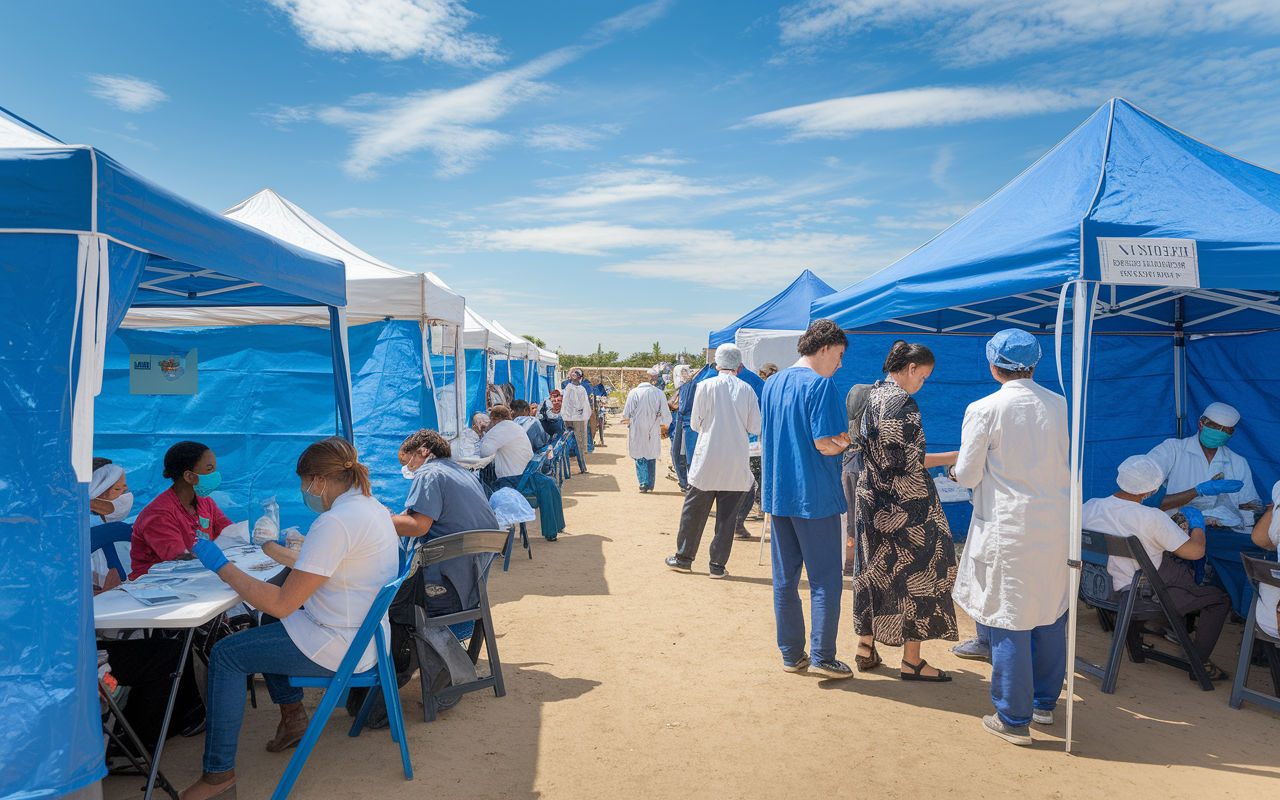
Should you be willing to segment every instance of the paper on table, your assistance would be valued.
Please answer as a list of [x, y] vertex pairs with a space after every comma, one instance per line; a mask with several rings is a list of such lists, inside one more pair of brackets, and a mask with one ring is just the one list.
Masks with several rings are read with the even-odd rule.
[[195, 599], [196, 595], [186, 592], [177, 591], [168, 586], [162, 585], [138, 583], [118, 587], [146, 606], [155, 606], [170, 603], [186, 601]]

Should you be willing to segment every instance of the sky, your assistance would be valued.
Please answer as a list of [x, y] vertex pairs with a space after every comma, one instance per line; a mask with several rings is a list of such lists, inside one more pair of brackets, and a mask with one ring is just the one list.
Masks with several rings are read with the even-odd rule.
[[6, 5], [0, 30], [0, 105], [68, 142], [93, 144], [158, 183], [218, 212], [269, 186], [381, 260], [406, 270], [435, 272], [483, 316], [565, 352], [701, 349], [707, 336], [780, 291], [806, 268], [840, 290], [912, 251], [1010, 181], [1112, 97], [1123, 97], [1180, 130], [1264, 167], [1280, 167], [1280, 2], [1269, 0], [778, 0], [615, 2], [611, 0], [210, 0], [194, 3], [49, 1]]

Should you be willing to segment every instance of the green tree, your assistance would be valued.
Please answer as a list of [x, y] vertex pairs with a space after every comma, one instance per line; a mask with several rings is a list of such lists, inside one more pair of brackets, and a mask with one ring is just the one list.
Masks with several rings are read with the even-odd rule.
[[540, 338], [532, 335], [526, 334], [522, 337], [533, 343], [541, 349], [546, 349], [547, 347], [546, 342]]

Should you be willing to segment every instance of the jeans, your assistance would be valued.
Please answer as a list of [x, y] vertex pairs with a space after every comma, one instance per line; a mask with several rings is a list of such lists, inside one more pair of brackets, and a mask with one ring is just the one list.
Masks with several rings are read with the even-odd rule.
[[689, 486], [682, 509], [678, 532], [676, 557], [682, 561], [691, 562], [695, 560], [713, 502], [717, 508], [715, 531], [709, 554], [711, 566], [724, 567], [731, 552], [735, 530], [737, 508], [741, 505], [743, 496], [751, 497], [751, 492], [719, 491], [703, 491], [694, 486]]
[[332, 677], [335, 673], [317, 664], [301, 652], [292, 641], [283, 625], [276, 622], [239, 632], [220, 641], [213, 647], [208, 667], [208, 698], [206, 738], [203, 768], [205, 772], [223, 772], [234, 768], [237, 745], [245, 708], [246, 675], [262, 673], [272, 702], [282, 704], [302, 702], [303, 689], [289, 686], [288, 677]]
[[812, 621], [811, 642], [811, 659], [815, 662], [835, 659], [843, 579], [840, 516], [836, 515], [814, 520], [797, 517], [773, 516], [771, 548], [774, 600], [778, 644], [785, 664], [792, 665], [805, 655], [805, 623], [799, 593], [799, 585], [802, 566], [806, 570], [810, 584]]
[[683, 426], [677, 411], [670, 427], [670, 453], [673, 466], [677, 476], [678, 483], [681, 489], [687, 489], [689, 485], [687, 479], [688, 463], [683, 451]]
[[733, 514], [733, 529], [735, 533], [745, 536], [749, 535], [745, 523], [756, 501], [756, 491], [759, 485], [753, 481], [752, 488], [746, 491], [740, 500], [738, 505]]
[[573, 431], [574, 441], [574, 452], [577, 457], [580, 473], [586, 472], [584, 459], [584, 455], [587, 451], [587, 422], [583, 420], [581, 421], [565, 421], [565, 424]]
[[649, 490], [653, 490], [656, 474], [656, 459], [635, 459], [637, 476], [640, 488]]
[[990, 642], [992, 663], [991, 696], [998, 715], [1005, 724], [1016, 727], [1028, 726], [1032, 720], [1033, 709], [1051, 710], [1056, 707], [1066, 673], [1066, 625], [1069, 614], [1065, 612], [1056, 622], [1028, 630], [1014, 631], [977, 624], [979, 638]]
[[682, 421], [683, 448], [686, 458], [686, 463], [691, 465], [696, 449], [698, 433], [692, 429], [689, 420], [686, 419]]

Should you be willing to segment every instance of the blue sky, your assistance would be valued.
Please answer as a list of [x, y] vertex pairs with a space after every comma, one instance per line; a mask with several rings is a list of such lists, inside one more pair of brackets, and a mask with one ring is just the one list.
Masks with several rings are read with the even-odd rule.
[[378, 258], [405, 269], [432, 269], [483, 314], [568, 352], [605, 349], [700, 348], [707, 335], [779, 291], [806, 267], [841, 289], [913, 249], [1004, 185], [1113, 95], [1125, 97], [1175, 127], [1266, 167], [1280, 166], [1280, 2], [1266, 0], [836, 0], [701, 2], [366, 0], [210, 0], [200, 3], [8, 3], [0, 36], [0, 104], [65, 140], [94, 144], [161, 184], [218, 211], [269, 185]]

